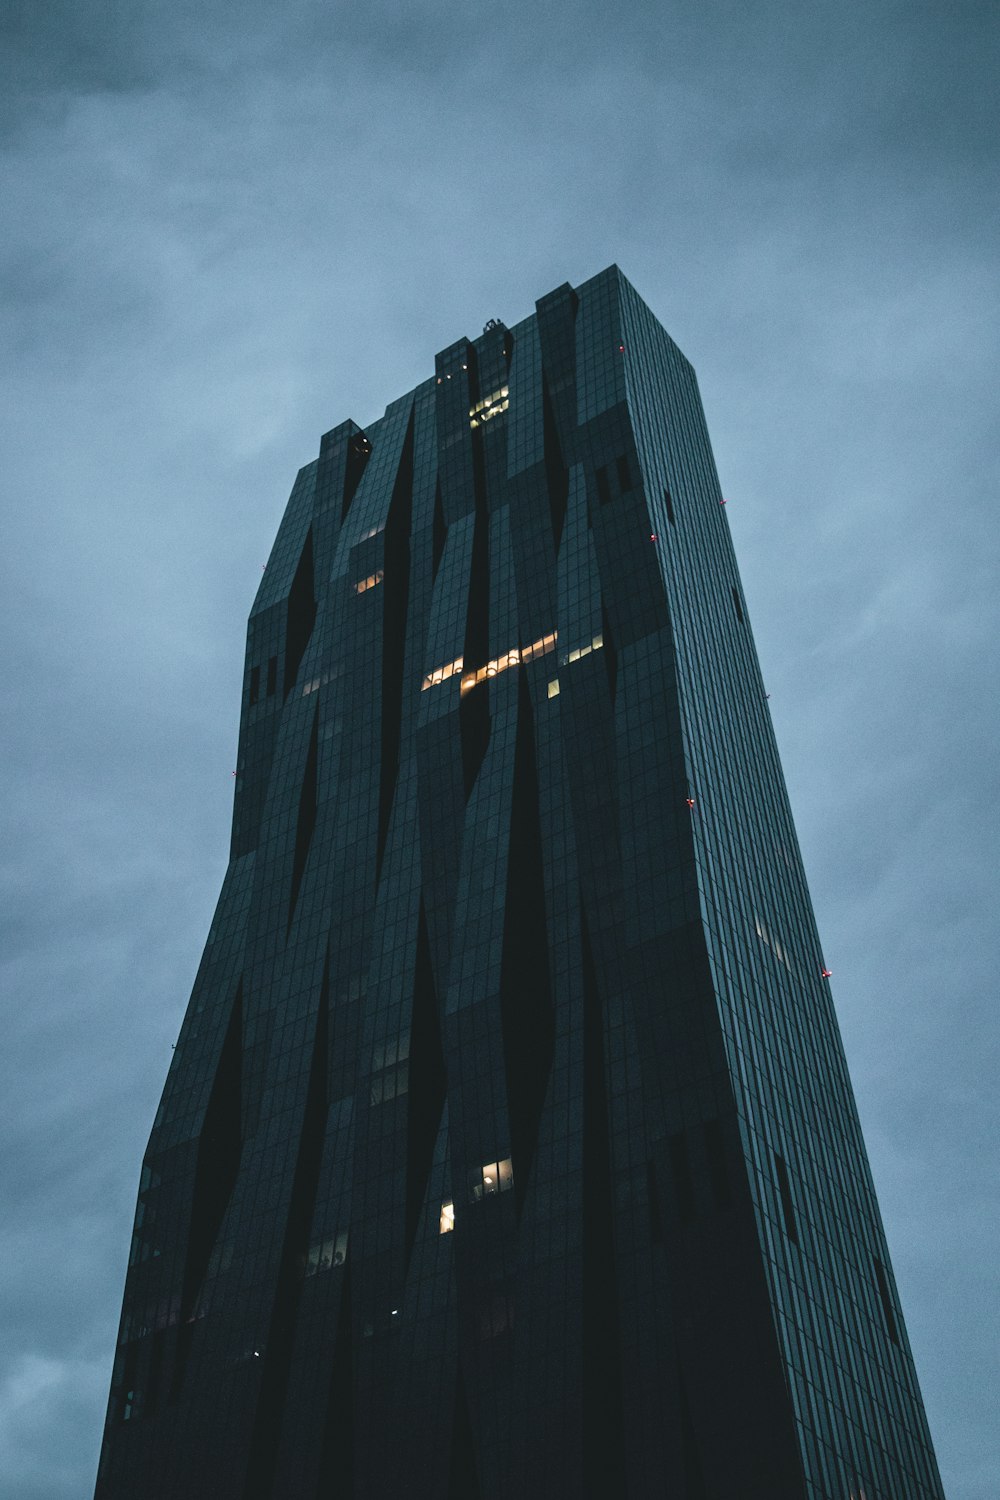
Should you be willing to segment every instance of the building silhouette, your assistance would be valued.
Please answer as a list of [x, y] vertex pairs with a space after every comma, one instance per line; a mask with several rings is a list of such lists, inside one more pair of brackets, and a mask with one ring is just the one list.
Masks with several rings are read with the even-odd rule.
[[297, 478], [250, 616], [230, 864], [145, 1157], [97, 1493], [99, 1500], [382, 1500], [597, 1500], [920, 1500], [943, 1495], [896, 1294], [693, 369], [614, 266], [576, 289], [564, 284], [512, 329], [496, 321], [437, 356], [435, 373], [364, 432], [350, 420], [331, 430]]

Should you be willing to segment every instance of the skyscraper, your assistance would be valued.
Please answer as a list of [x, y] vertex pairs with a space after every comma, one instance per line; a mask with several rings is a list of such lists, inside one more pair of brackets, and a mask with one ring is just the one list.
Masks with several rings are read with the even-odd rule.
[[567, 1500], [920, 1500], [942, 1494], [868, 1167], [692, 367], [615, 267], [579, 287], [561, 286], [511, 329], [496, 321], [438, 355], [435, 373], [364, 432], [350, 420], [323, 436], [318, 459], [300, 470], [250, 617], [230, 865], [145, 1157], [97, 1494], [100, 1500], [319, 1500], [323, 1497]]

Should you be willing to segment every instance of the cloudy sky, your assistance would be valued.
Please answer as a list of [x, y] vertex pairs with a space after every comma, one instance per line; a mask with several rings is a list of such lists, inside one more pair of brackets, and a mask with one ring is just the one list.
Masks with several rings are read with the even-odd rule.
[[8, 0], [7, 80], [0, 89], [6, 230], [2, 250], [5, 692], [4, 1027], [0, 1072], [0, 1493], [11, 1500], [82, 1500], [93, 1486], [141, 1154], [225, 869], [246, 615], [296, 468], [316, 455], [320, 433], [350, 416], [363, 424], [432, 371], [433, 353], [495, 316], [514, 323], [548, 290], [618, 262], [697, 367], [904, 1305], [949, 1500], [995, 1500], [1000, 1471], [998, 1242], [997, 455], [997, 13], [994, 4], [937, 0], [639, 0], [473, 5], [192, 0]]

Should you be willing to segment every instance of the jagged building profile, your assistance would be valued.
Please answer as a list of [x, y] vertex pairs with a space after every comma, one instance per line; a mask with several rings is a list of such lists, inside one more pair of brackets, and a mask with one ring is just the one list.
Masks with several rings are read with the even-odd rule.
[[97, 1500], [511, 1500], [930, 1500], [942, 1493], [868, 1167], [694, 373], [629, 283], [614, 266], [576, 289], [562, 285], [511, 329], [498, 322], [438, 355], [434, 373], [364, 433], [350, 420], [331, 430], [297, 478], [250, 616], [230, 864], [144, 1160]]

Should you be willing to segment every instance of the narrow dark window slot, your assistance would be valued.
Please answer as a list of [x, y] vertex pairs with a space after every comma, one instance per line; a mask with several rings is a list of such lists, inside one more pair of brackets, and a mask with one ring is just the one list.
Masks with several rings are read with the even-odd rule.
[[559, 550], [566, 512], [569, 486], [569, 472], [564, 464], [558, 434], [557, 424], [547, 383], [543, 379], [543, 433], [545, 468], [552, 529], [555, 551]]
[[412, 1252], [422, 1211], [446, 1094], [446, 1077], [440, 1033], [438, 1003], [435, 990], [425, 912], [421, 902], [418, 925], [410, 1042], [410, 1086], [407, 1103], [407, 1152], [405, 1214], [405, 1238], [407, 1265]]
[[435, 492], [435, 501], [433, 517], [432, 544], [432, 577], [436, 577], [444, 549], [447, 531], [442, 502], [440, 480], [438, 480]]
[[696, 1197], [684, 1133], [678, 1133], [668, 1138], [668, 1151], [673, 1180], [675, 1198], [679, 1217], [683, 1223], [694, 1218], [696, 1211]]
[[734, 607], [737, 619], [740, 624], [744, 624], [744, 615], [737, 587], [734, 585], [732, 588], [732, 595]]
[[478, 1500], [481, 1493], [477, 1475], [477, 1446], [470, 1417], [463, 1376], [460, 1365], [456, 1374], [455, 1408], [452, 1425], [451, 1451], [448, 1472], [447, 1500]]
[[384, 539], [382, 661], [382, 692], [380, 782], [377, 831], [376, 874], [380, 877], [397, 783], [403, 716], [405, 642], [410, 580], [410, 543], [413, 479], [414, 418], [411, 413], [391, 498]]
[[305, 540], [288, 597], [286, 609], [285, 656], [283, 684], [283, 696], [287, 699], [296, 681], [299, 669], [314, 627], [317, 611], [315, 587], [312, 532], [310, 528]]
[[611, 494], [606, 467], [602, 466], [596, 470], [595, 474], [598, 496], [601, 505], [609, 504], [611, 498]]
[[324, 1437], [319, 1466], [320, 1482], [315, 1493], [323, 1495], [337, 1492], [347, 1495], [352, 1493], [355, 1467], [354, 1365], [356, 1356], [354, 1332], [352, 1324], [352, 1294], [349, 1259], [343, 1277], [336, 1340], [334, 1345]]
[[795, 1244], [799, 1244], [794, 1208], [786, 1163], [780, 1155], [774, 1153], [778, 1186], [786, 1233], [789, 1239]]
[[305, 870], [306, 862], [315, 828], [318, 808], [318, 709], [313, 716], [313, 724], [301, 787], [286, 933], [290, 931]]
[[710, 1178], [715, 1198], [721, 1207], [729, 1207], [731, 1202], [731, 1194], [724, 1140], [721, 1125], [717, 1118], [704, 1122], [703, 1128]]
[[546, 925], [544, 868], [533, 715], [526, 676], [522, 674], [518, 690], [518, 713], [514, 755], [509, 854], [500, 983], [501, 1025], [516, 1200], [520, 1212], [529, 1181], [551, 1068], [555, 1034], [549, 968], [549, 939]]
[[341, 515], [341, 522], [346, 519], [351, 504], [362, 477], [372, 451], [371, 444], [365, 433], [359, 430], [349, 439], [345, 471]]
[[876, 1280], [888, 1334], [894, 1344], [899, 1345], [898, 1331], [885, 1270], [878, 1257], [873, 1257]]
[[676, 525], [676, 520], [672, 498], [669, 486], [664, 489], [664, 496], [668, 520], [671, 525]]
[[260, 693], [260, 666], [254, 666], [251, 670], [249, 686], [249, 703], [251, 707], [258, 702]]
[[619, 455], [616, 461], [618, 482], [621, 492], [625, 493], [632, 488], [632, 483], [628, 459], [626, 455]]
[[277, 656], [271, 656], [268, 661], [267, 668], [266, 691], [267, 698], [275, 694], [277, 686]]
[[659, 1205], [654, 1166], [652, 1160], [647, 1160], [646, 1166], [647, 1176], [647, 1187], [649, 1210], [650, 1236], [652, 1243], [663, 1243], [663, 1237], [662, 1222]]
[[617, 662], [618, 656], [613, 633], [611, 629], [606, 606], [602, 603], [602, 634], [604, 645], [603, 652], [607, 673], [612, 704], [616, 701], [617, 679]]

